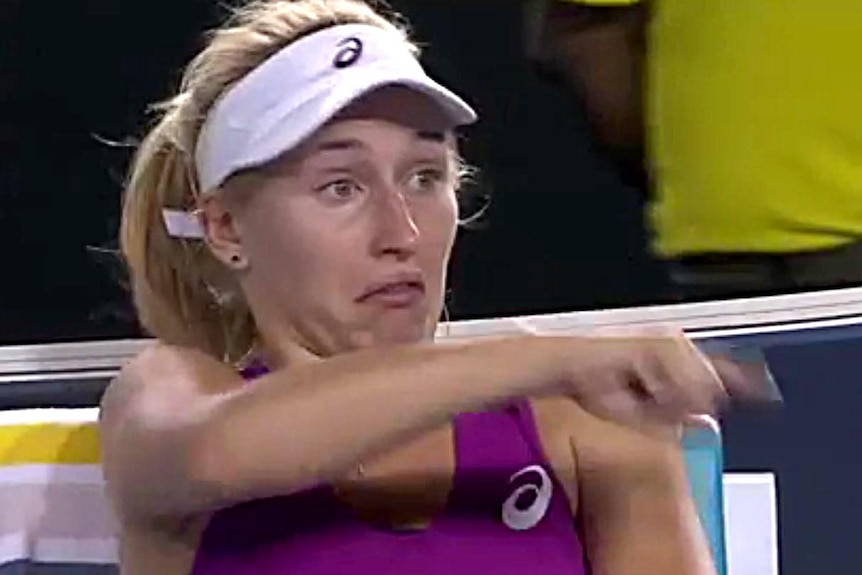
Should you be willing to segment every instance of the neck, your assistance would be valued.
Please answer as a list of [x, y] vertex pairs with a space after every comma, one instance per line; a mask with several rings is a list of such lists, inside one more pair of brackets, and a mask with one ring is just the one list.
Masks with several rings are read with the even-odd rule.
[[252, 354], [255, 359], [262, 362], [270, 369], [281, 369], [291, 366], [317, 361], [322, 357], [319, 353], [316, 353], [308, 347], [300, 344], [297, 339], [288, 334], [277, 334], [267, 333], [262, 331], [260, 335], [260, 343]]

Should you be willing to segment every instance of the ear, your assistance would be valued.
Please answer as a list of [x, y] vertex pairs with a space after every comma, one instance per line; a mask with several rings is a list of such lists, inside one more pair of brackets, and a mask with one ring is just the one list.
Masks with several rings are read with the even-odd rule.
[[201, 200], [199, 207], [207, 245], [214, 255], [225, 265], [234, 269], [242, 269], [247, 266], [248, 260], [243, 250], [240, 231], [232, 205], [220, 194], [214, 194]]

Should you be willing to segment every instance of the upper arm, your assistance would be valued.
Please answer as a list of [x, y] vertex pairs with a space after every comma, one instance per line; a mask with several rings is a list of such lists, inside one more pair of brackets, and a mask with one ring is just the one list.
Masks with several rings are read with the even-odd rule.
[[147, 519], [181, 517], [206, 508], [218, 496], [208, 490], [206, 452], [202, 448], [207, 431], [207, 423], [216, 406], [241, 379], [216, 361], [193, 351], [160, 346], [146, 351], [128, 365], [108, 388], [102, 401], [100, 416], [100, 429], [103, 452], [103, 465], [110, 495], [120, 516]]
[[527, 32], [529, 55], [544, 66], [561, 75], [578, 90], [600, 139], [612, 148], [627, 151], [641, 148], [643, 128], [642, 81], [643, 38], [647, 9], [645, 2], [636, 0], [541, 0], [541, 11], [526, 14], [530, 28]]
[[714, 571], [711, 555], [691, 497], [678, 429], [653, 429], [649, 433], [632, 430], [597, 418], [573, 406], [573, 443], [577, 465], [580, 496], [579, 512], [583, 520], [588, 554], [596, 575], [637, 572], [652, 575], [712, 575]]

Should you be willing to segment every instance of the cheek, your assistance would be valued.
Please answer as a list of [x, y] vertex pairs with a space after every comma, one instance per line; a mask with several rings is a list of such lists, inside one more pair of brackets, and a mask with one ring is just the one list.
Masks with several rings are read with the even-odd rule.
[[279, 202], [262, 202], [247, 213], [242, 228], [242, 240], [251, 264], [250, 273], [262, 282], [274, 282], [279, 285], [295, 276], [303, 276], [307, 273], [303, 268], [308, 265], [310, 259], [307, 252], [311, 242], [302, 228], [302, 222], [294, 217], [293, 211], [288, 209]]
[[444, 264], [453, 245], [457, 230], [458, 212], [456, 200], [453, 195], [431, 206], [424, 206], [415, 212], [415, 221], [420, 230], [427, 257], [432, 258]]
[[451, 249], [457, 230], [459, 213], [457, 199], [454, 192], [446, 196], [445, 201], [441, 202], [439, 210], [436, 212], [434, 225], [435, 229], [434, 235], [438, 243], [447, 249]]
[[251, 272], [272, 289], [297, 301], [328, 297], [343, 284], [348, 283], [344, 276], [350, 274], [351, 262], [355, 260], [355, 242], [341, 234], [333, 233], [313, 218], [297, 218], [274, 211], [259, 219], [248, 234], [248, 245], [252, 265]]

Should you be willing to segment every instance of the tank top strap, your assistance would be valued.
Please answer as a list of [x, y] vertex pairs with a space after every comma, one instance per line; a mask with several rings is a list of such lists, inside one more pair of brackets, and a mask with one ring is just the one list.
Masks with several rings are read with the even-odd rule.
[[263, 362], [256, 360], [252, 360], [240, 368], [238, 372], [245, 381], [250, 381], [267, 374], [269, 370]]
[[529, 401], [525, 399], [517, 402], [513, 407], [513, 415], [524, 439], [527, 443], [533, 457], [543, 463], [548, 463], [546, 454], [542, 444], [534, 411]]
[[[479, 413], [464, 413], [455, 418], [456, 466], [451, 508], [477, 510], [494, 515], [504, 514], [503, 521], [514, 521], [516, 525], [521, 519], [541, 517], [551, 508], [556, 513], [562, 509], [559, 496], [554, 497], [554, 492], [561, 492], [539, 441], [539, 437], [529, 404], [525, 401], [514, 403], [501, 409]], [[531, 511], [525, 515], [517, 506], [524, 504]], [[531, 504], [541, 500], [541, 504], [534, 508]]]

